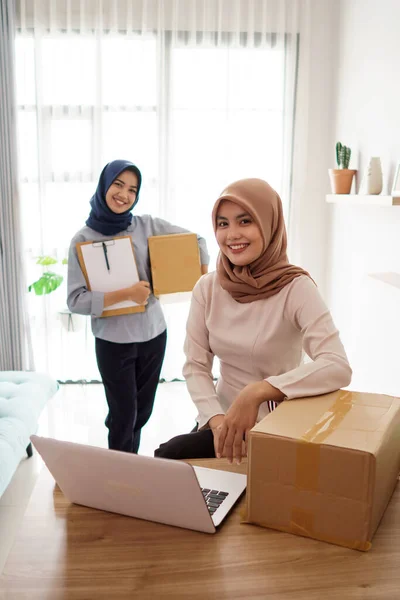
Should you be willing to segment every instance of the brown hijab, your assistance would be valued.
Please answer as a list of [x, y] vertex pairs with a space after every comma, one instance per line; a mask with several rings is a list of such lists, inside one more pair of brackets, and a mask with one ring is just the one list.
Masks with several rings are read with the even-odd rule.
[[305, 270], [289, 263], [287, 256], [287, 239], [281, 200], [276, 191], [266, 182], [260, 179], [244, 179], [233, 183], [226, 188], [215, 203], [212, 214], [214, 232], [217, 228], [217, 216], [220, 203], [225, 200], [232, 201], [243, 207], [253, 218], [260, 229], [263, 240], [263, 250], [261, 254], [256, 260], [245, 266], [234, 266], [220, 250], [217, 265], [217, 273], [220, 284], [238, 303], [247, 303], [262, 299], [268, 298], [276, 294], [294, 279], [302, 275], [311, 276]]

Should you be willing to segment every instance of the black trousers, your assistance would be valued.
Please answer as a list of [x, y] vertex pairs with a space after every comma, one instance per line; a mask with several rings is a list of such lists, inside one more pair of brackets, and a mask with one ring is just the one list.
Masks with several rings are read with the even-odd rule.
[[167, 442], [160, 445], [160, 447], [155, 451], [154, 455], [160, 458], [179, 459], [202, 458], [215, 458], [214, 444], [213, 439], [213, 434], [211, 429], [205, 429], [197, 432], [197, 426], [192, 432], [174, 437]]
[[109, 410], [105, 423], [109, 431], [108, 438], [109, 448], [132, 453], [138, 452], [140, 442], [141, 430], [148, 420], [153, 410], [154, 401], [165, 352], [167, 335], [165, 330], [162, 334], [147, 342], [139, 342], [123, 344], [111, 342], [96, 338], [95, 344], [97, 363], [103, 382]]

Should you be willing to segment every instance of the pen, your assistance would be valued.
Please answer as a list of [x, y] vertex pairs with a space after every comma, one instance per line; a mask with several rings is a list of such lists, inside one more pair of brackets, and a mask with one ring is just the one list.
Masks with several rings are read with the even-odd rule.
[[107, 254], [107, 247], [105, 243], [103, 241], [102, 243], [103, 251], [107, 268], [107, 269], [110, 273], [110, 267]]

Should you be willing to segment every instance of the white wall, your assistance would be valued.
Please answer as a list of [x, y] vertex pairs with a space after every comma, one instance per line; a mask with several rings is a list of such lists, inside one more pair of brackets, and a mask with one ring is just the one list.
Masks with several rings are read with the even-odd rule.
[[336, 46], [338, 22], [338, 13], [337, 0], [309, 0], [310, 18], [308, 40], [304, 45], [300, 40], [300, 53], [294, 141], [292, 203], [289, 227], [289, 256], [290, 260], [308, 270], [318, 285], [322, 294], [326, 297], [327, 274], [326, 270], [329, 248], [327, 242], [329, 235], [329, 208], [323, 199], [329, 183], [328, 170], [330, 166], [331, 152], [334, 141], [334, 123], [332, 119], [334, 112], [334, 68], [336, 64]]
[[[350, 358], [354, 372], [352, 388], [400, 395], [400, 289], [371, 278], [368, 274], [379, 272], [400, 272], [400, 207], [372, 207], [364, 206], [350, 207], [335, 205], [330, 207], [331, 225], [327, 270], [329, 274], [329, 302]], [[341, 0], [337, 46], [338, 55], [335, 118], [335, 138], [353, 149], [354, 158], [350, 166], [359, 169], [358, 184], [371, 156], [380, 156], [383, 164], [385, 191], [390, 190], [396, 162], [400, 161], [400, 82], [399, 73], [400, 39], [399, 31], [400, 15], [400, 2], [396, 0]], [[330, 159], [334, 167], [334, 148]]]

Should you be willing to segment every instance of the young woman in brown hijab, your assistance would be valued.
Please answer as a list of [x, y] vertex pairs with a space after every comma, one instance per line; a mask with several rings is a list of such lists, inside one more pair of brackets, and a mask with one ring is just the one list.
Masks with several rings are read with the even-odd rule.
[[[192, 458], [226, 456], [230, 462], [234, 458], [239, 462], [247, 450], [247, 435], [254, 424], [265, 416], [281, 401], [327, 393], [348, 385], [351, 378], [351, 370], [340, 338], [329, 311], [309, 274], [301, 268], [289, 263], [287, 256], [287, 239], [280, 196], [265, 182], [259, 179], [244, 179], [229, 185], [216, 201], [212, 214], [213, 224], [220, 251], [216, 271], [203, 276], [194, 287], [185, 343], [186, 362], [183, 371], [191, 397], [198, 410], [196, 432], [179, 436], [160, 446], [154, 455], [167, 458]], [[215, 387], [211, 376], [214, 355], [220, 360], [220, 376]], [[303, 363], [303, 350], [312, 361]]]

